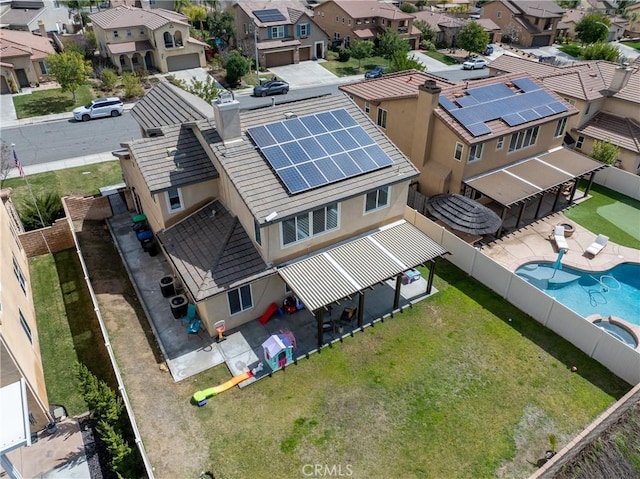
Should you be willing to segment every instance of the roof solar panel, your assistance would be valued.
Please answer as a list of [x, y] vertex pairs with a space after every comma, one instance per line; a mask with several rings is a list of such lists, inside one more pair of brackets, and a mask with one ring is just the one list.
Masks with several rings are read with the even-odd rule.
[[324, 112], [316, 115], [320, 121], [325, 127], [329, 131], [335, 131], [341, 129], [342, 127], [335, 117], [329, 112]]
[[319, 169], [314, 162], [307, 162], [297, 166], [299, 172], [309, 185], [312, 188], [322, 185], [327, 183], [327, 180]]
[[552, 110], [546, 105], [542, 105], [534, 107], [534, 110], [542, 117], [550, 116], [550, 115], [554, 114]]
[[490, 134], [492, 130], [488, 126], [481, 122], [480, 122], [464, 126], [474, 137], [478, 137], [486, 134]]
[[446, 110], [450, 112], [459, 108], [457, 106], [450, 100], [443, 96], [439, 96], [439, 104]]
[[321, 144], [325, 151], [330, 155], [334, 155], [343, 152], [344, 148], [334, 138], [332, 134], [326, 133], [327, 134], [318, 135], [314, 138]]
[[304, 125], [298, 118], [293, 118], [284, 121], [285, 127], [292, 133], [293, 137], [298, 139], [303, 138], [308, 136], [312, 136], [308, 129]]
[[524, 118], [517, 113], [514, 113], [503, 116], [503, 120], [510, 126], [516, 126], [528, 122]]
[[553, 112], [554, 114], [568, 111], [568, 109], [561, 103], [556, 101], [547, 105]]
[[332, 112], [335, 118], [339, 121], [342, 126], [346, 128], [354, 126], [359, 126], [357, 122], [352, 118], [346, 110], [342, 109], [340, 110], [336, 110]]
[[346, 177], [354, 176], [359, 174], [362, 172], [352, 159], [347, 153], [343, 153], [336, 155], [332, 158], [338, 166], [344, 173]]
[[263, 148], [267, 146], [274, 145], [277, 143], [273, 136], [268, 132], [267, 128], [263, 125], [251, 129], [251, 136], [254, 141], [258, 147]]
[[377, 164], [376, 164], [364, 150], [360, 149], [349, 152], [349, 154], [354, 161], [362, 171], [370, 171], [378, 168]]
[[299, 164], [309, 160], [309, 157], [306, 152], [297, 142], [291, 142], [280, 145], [282, 149], [286, 154], [291, 164]]
[[283, 168], [278, 170], [278, 174], [291, 193], [298, 193], [306, 190], [310, 188], [308, 184], [304, 179], [296, 167], [289, 167], [287, 168]]
[[333, 136], [341, 145], [345, 150], [350, 150], [355, 149], [361, 147], [350, 134], [346, 130], [337, 131], [333, 132]]
[[328, 157], [314, 161], [318, 168], [323, 174], [327, 180], [331, 182], [339, 180], [344, 178], [345, 174], [338, 167], [332, 159]]
[[290, 131], [286, 128], [282, 122], [279, 122], [268, 125], [267, 128], [268, 130], [278, 143], [281, 143], [293, 140], [294, 138]]
[[472, 96], [480, 103], [497, 100], [515, 95], [517, 94], [504, 83], [497, 83], [490, 85], [468, 89], [467, 90], [467, 94]]
[[351, 128], [347, 130], [351, 136], [355, 139], [360, 146], [367, 146], [375, 143], [375, 141], [359, 126]]
[[325, 133], [327, 130], [322, 124], [319, 119], [314, 116], [307, 116], [305, 117], [299, 118], [300, 122], [314, 135]]
[[304, 149], [307, 154], [309, 159], [316, 159], [321, 158], [328, 155], [320, 145], [314, 138], [310, 137], [299, 140], [300, 145]]
[[535, 110], [531, 109], [527, 109], [519, 112], [520, 115], [527, 121], [532, 121], [540, 118], [540, 116]]
[[287, 154], [282, 150], [281, 146], [277, 145], [273, 145], [262, 149], [264, 155], [268, 157], [270, 162], [274, 169], [278, 169], [286, 167], [293, 165]]
[[512, 83], [522, 90], [524, 92], [528, 92], [542, 89], [541, 87], [530, 79], [525, 77], [521, 78], [512, 80]]
[[262, 22], [266, 23], [286, 20], [286, 17], [277, 9], [265, 9], [261, 10], [255, 10], [251, 13]]
[[374, 161], [378, 167], [384, 167], [392, 165], [393, 161], [391, 159], [382, 149], [379, 145], [376, 144], [365, 148], [365, 150], [368, 154]]
[[470, 106], [478, 104], [478, 102], [473, 96], [467, 95], [457, 98], [456, 97], [456, 102], [461, 106], [463, 107]]

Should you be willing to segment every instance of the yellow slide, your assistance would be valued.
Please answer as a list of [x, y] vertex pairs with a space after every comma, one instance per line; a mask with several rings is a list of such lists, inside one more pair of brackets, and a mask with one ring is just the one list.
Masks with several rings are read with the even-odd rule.
[[217, 386], [213, 387], [194, 393], [193, 398], [196, 403], [199, 403], [208, 398], [214, 396], [223, 392], [254, 376], [251, 371], [248, 371], [236, 376], [229, 380]]

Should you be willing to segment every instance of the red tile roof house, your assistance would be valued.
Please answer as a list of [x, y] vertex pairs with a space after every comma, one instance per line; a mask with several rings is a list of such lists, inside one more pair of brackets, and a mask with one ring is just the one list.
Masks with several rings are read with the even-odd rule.
[[571, 118], [567, 125], [567, 142], [574, 148], [586, 154], [591, 154], [594, 140], [609, 141], [619, 147], [617, 166], [624, 170], [635, 174], [640, 171], [640, 65], [636, 64], [627, 66], [604, 61], [582, 62], [575, 65], [559, 67], [511, 56], [503, 55], [489, 64], [491, 74], [505, 74], [522, 71], [526, 71], [543, 82], [545, 86], [564, 98], [578, 109], [579, 114]]
[[51, 42], [48, 38], [28, 32], [0, 29], [0, 81], [2, 93], [18, 92], [20, 88], [34, 86], [43, 81], [49, 80], [48, 71], [44, 62], [46, 55], [56, 53]]
[[292, 64], [325, 57], [328, 43], [328, 35], [315, 23], [313, 11], [304, 7], [299, 1], [246, 1], [238, 2], [234, 6], [237, 48], [241, 49], [244, 55], [250, 58], [255, 58], [255, 45], [254, 38], [257, 38], [258, 59], [259, 65], [267, 68], [276, 66]]
[[118, 153], [125, 181], [160, 243], [163, 252], [210, 335], [215, 336], [214, 323], [224, 319], [228, 330], [259, 318], [273, 302], [281, 306], [287, 291], [292, 291], [318, 321], [318, 346], [323, 342], [322, 317], [325, 306], [359, 294], [363, 299], [366, 289], [444, 254], [443, 248], [404, 220], [409, 184], [419, 172], [354, 103], [342, 95], [312, 99], [248, 111], [240, 111], [238, 100], [223, 96], [212, 106], [172, 85], [161, 82], [136, 104], [131, 113], [148, 137], [127, 143]]

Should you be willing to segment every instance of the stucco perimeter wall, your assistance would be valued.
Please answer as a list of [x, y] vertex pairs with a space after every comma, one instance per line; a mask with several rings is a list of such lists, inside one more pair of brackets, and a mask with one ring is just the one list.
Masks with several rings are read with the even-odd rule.
[[640, 201], [640, 176], [628, 172], [611, 166], [599, 171], [596, 175], [594, 181], [596, 183]]
[[405, 219], [446, 248], [451, 253], [446, 258], [458, 267], [488, 287], [539, 322], [556, 333], [599, 362], [615, 374], [632, 385], [640, 384], [640, 349], [632, 349], [599, 328], [483, 254], [481, 250], [467, 243], [414, 210], [406, 207]]

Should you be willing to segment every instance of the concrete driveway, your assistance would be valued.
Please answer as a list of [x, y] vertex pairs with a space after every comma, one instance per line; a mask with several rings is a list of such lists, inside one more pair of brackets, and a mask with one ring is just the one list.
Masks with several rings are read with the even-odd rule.
[[0, 95], [0, 126], [6, 126], [8, 122], [17, 120], [17, 116], [12, 97], [10, 93]]
[[[338, 77], [320, 65], [321, 61], [306, 61], [301, 63], [269, 68], [269, 71], [288, 82], [291, 88], [310, 87], [314, 86], [329, 85], [350, 81], [354, 81], [352, 77]], [[357, 77], [362, 78], [362, 74]]]
[[[190, 84], [193, 78], [199, 81], [206, 82], [208, 78], [213, 78], [208, 72], [205, 68], [198, 67], [198, 68], [187, 69], [168, 73], [162, 76], [172, 76], [175, 78], [182, 80], [186, 82], [186, 84]], [[225, 90], [223, 86], [216, 82], [216, 87], [220, 90]]]

